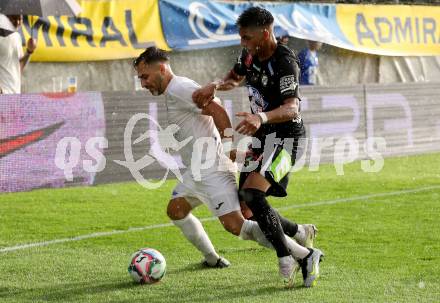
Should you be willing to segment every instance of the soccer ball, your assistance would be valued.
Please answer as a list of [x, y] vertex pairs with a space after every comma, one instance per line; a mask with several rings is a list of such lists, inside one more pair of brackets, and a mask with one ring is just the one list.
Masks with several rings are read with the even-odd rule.
[[130, 265], [129, 263], [128, 271], [131, 276], [135, 282], [142, 284], [152, 284], [156, 283], [162, 279], [165, 274], [166, 270], [166, 262], [164, 256], [158, 251], [154, 249], [150, 248], [143, 248], [138, 251], [132, 255]]

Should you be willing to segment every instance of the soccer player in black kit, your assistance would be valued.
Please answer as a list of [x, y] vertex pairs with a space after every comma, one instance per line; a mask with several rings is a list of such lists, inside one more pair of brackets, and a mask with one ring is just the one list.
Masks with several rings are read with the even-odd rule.
[[[222, 81], [211, 83], [194, 92], [193, 101], [202, 108], [211, 102], [217, 90], [229, 90], [237, 86], [245, 79], [250, 101], [251, 113], [242, 112], [236, 114], [244, 119], [235, 127], [239, 133], [253, 137], [253, 143], [246, 155], [246, 161], [257, 161], [258, 165], [250, 171], [243, 170], [240, 175], [239, 190], [241, 199], [252, 212], [254, 219], [276, 250], [279, 261], [280, 276], [291, 286], [297, 267], [297, 259], [301, 267], [305, 286], [310, 287], [315, 285], [319, 274], [319, 263], [323, 255], [320, 250], [307, 245], [307, 240], [313, 240], [316, 229], [313, 225], [298, 225], [282, 217], [271, 207], [266, 199], [268, 195], [283, 197], [287, 195], [286, 190], [290, 169], [294, 164], [300, 139], [305, 137], [305, 129], [300, 115], [299, 80], [299, 69], [296, 56], [288, 47], [277, 43], [273, 31], [273, 17], [269, 11], [259, 7], [251, 7], [240, 15], [236, 23], [238, 27], [243, 49], [237, 63]], [[292, 251], [287, 248], [284, 233], [296, 239], [298, 244]]]

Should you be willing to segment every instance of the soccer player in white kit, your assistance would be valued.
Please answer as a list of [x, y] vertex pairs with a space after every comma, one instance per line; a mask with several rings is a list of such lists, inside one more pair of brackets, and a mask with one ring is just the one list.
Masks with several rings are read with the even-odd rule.
[[[192, 137], [188, 144], [179, 150], [183, 163], [189, 168], [183, 175], [183, 181], [178, 184], [173, 191], [172, 196], [167, 208], [167, 214], [184, 235], [205, 257], [204, 265], [211, 267], [229, 267], [229, 262], [218, 255], [201, 223], [195, 216], [191, 214], [191, 210], [204, 202], [213, 214], [218, 217], [221, 223], [227, 231], [246, 240], [253, 240], [266, 247], [273, 248], [255, 221], [246, 220], [241, 213], [233, 163], [224, 153], [221, 141], [226, 129], [231, 128], [231, 123], [224, 108], [217, 102], [211, 102], [201, 110], [192, 102], [192, 93], [201, 86], [187, 78], [174, 75], [170, 67], [168, 54], [164, 51], [155, 47], [148, 47], [134, 62], [134, 67], [141, 82], [142, 87], [148, 89], [154, 96], [165, 94], [168, 119], [168, 123], [177, 125], [179, 129], [175, 134], [175, 139], [180, 142]], [[290, 248], [294, 251], [300, 245], [290, 238], [285, 236]], [[210, 167], [202, 169], [201, 164], [211, 163]], [[303, 243], [307, 239], [297, 239]], [[207, 150], [203, 144], [208, 143]]]

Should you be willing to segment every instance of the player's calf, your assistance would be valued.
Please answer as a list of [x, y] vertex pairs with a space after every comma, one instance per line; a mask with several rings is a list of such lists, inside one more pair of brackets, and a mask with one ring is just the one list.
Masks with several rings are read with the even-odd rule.
[[231, 233], [236, 236], [239, 236], [244, 222], [244, 219], [240, 211], [233, 211], [225, 215], [219, 217], [219, 219], [225, 230]]

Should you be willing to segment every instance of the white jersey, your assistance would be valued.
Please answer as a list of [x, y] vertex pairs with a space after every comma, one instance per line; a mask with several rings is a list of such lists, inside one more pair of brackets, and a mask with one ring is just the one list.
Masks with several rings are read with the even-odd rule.
[[[196, 106], [192, 100], [192, 93], [201, 86], [189, 78], [174, 75], [167, 87], [165, 91], [166, 102], [168, 118], [168, 125], [175, 124], [180, 128], [175, 134], [175, 139], [180, 142], [192, 137], [190, 141], [179, 150], [183, 162], [187, 168], [193, 168], [200, 163], [216, 163], [209, 169], [200, 170], [202, 175], [219, 169], [219, 165], [221, 165], [229, 170], [234, 170], [234, 165], [224, 153], [220, 135], [211, 116], [201, 114], [202, 111]], [[211, 141], [211, 145], [210, 152], [205, 143], [204, 149], [200, 143], [202, 141]], [[194, 159], [201, 159], [201, 162], [196, 160], [194, 164]]]
[[[18, 32], [15, 32], [4, 37], [0, 35], [0, 87], [4, 94], [19, 94], [21, 91], [21, 82], [20, 59], [23, 55], [23, 51], [21, 43], [21, 38]], [[12, 28], [13, 26], [7, 18], [6, 16], [0, 14], [0, 26], [3, 28]]]

